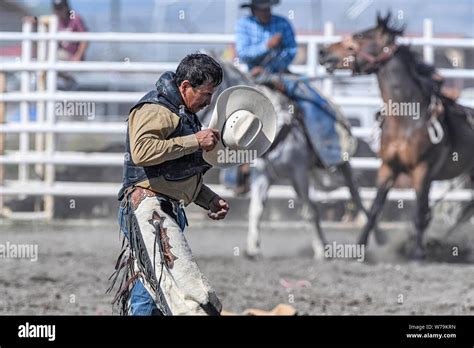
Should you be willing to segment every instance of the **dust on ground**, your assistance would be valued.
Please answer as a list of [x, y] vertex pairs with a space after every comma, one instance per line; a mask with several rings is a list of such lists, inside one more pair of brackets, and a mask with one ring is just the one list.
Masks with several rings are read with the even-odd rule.
[[[371, 314], [474, 314], [474, 264], [473, 260], [474, 236], [472, 224], [468, 224], [448, 238], [442, 238], [442, 233], [430, 229], [427, 236], [428, 258], [425, 262], [412, 262], [406, 256], [410, 243], [409, 228], [401, 228], [385, 231], [390, 241], [385, 246], [369, 245], [363, 262], [347, 260], [314, 261], [310, 246], [310, 231], [302, 226], [268, 226], [263, 229], [262, 237], [264, 257], [257, 261], [248, 260], [244, 255], [246, 232], [246, 226], [227, 225], [223, 222], [214, 223], [196, 221], [185, 232], [202, 271], [210, 280], [227, 311], [240, 312], [250, 307], [269, 310], [279, 303], [288, 303], [294, 306], [299, 314], [320, 315]], [[120, 247], [120, 238], [115, 221], [97, 223], [90, 221], [76, 223], [56, 221], [52, 224], [1, 224], [0, 229], [0, 244], [33, 244], [38, 246], [38, 261], [16, 258], [0, 258], [0, 314], [31, 315], [112, 315], [111, 296], [104, 293]], [[325, 229], [329, 242], [354, 243], [359, 229], [331, 229]], [[457, 248], [457, 255], [453, 256], [453, 248]]]

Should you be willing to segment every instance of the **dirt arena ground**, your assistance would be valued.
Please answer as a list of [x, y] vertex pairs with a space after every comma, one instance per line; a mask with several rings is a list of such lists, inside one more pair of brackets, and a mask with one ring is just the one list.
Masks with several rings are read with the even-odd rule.
[[[244, 255], [246, 225], [194, 221], [186, 232], [190, 244], [203, 271], [213, 284], [227, 311], [240, 312], [249, 307], [254, 307], [269, 310], [279, 303], [291, 303], [300, 314], [323, 315], [370, 314], [474, 314], [474, 227], [469, 223], [448, 239], [443, 239], [432, 227], [428, 233], [428, 260], [422, 263], [409, 261], [404, 254], [407, 244], [409, 227], [386, 231], [390, 241], [385, 247], [378, 247], [372, 244], [366, 252], [365, 262], [347, 260], [313, 261], [309, 241], [309, 232], [304, 225], [282, 226], [275, 222], [263, 229], [264, 259], [250, 262]], [[27, 259], [0, 258], [0, 314], [107, 315], [112, 313], [111, 296], [104, 294], [119, 248], [119, 235], [115, 220], [97, 223], [93, 221], [73, 222], [56, 221], [52, 224], [3, 223], [0, 227], [0, 243], [38, 244], [38, 259], [35, 263]], [[354, 243], [358, 229], [342, 229], [326, 228], [329, 241]], [[452, 256], [452, 246], [458, 247], [458, 256]]]

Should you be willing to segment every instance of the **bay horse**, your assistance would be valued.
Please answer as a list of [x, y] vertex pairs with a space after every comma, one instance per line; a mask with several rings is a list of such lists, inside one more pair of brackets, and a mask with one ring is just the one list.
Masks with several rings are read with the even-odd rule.
[[[359, 243], [366, 244], [370, 233], [373, 228], [386, 200], [387, 195], [400, 173], [406, 173], [411, 177], [416, 194], [416, 206], [414, 220], [416, 232], [414, 258], [419, 260], [427, 256], [423, 243], [423, 235], [431, 219], [431, 210], [429, 204], [429, 194], [432, 181], [451, 179], [465, 173], [474, 178], [474, 131], [473, 124], [474, 110], [459, 104], [440, 93], [440, 82], [435, 76], [435, 69], [423, 63], [421, 57], [411, 50], [409, 46], [397, 45], [396, 38], [403, 34], [403, 29], [390, 26], [390, 12], [384, 19], [377, 14], [377, 26], [355, 34], [325, 48], [320, 51], [320, 61], [330, 73], [336, 69], [350, 69], [355, 74], [375, 74], [383, 101], [382, 113], [380, 157], [383, 163], [378, 171], [377, 193], [369, 212], [368, 220], [360, 235]], [[402, 113], [402, 108], [409, 112]]]
[[[327, 243], [320, 221], [320, 214], [316, 205], [309, 197], [310, 181], [310, 172], [315, 170], [317, 161], [305, 135], [302, 123], [298, 121], [299, 110], [290, 99], [280, 92], [261, 85], [257, 85], [249, 76], [238, 69], [233, 63], [224, 61], [211, 54], [222, 66], [224, 73], [223, 81], [214, 94], [218, 96], [224, 89], [237, 85], [249, 85], [257, 88], [265, 94], [271, 101], [278, 115], [277, 135], [274, 143], [264, 156], [256, 160], [252, 168], [250, 189], [249, 222], [246, 251], [246, 256], [252, 259], [260, 258], [261, 254], [260, 222], [268, 196], [269, 187], [279, 179], [289, 179], [295, 191], [303, 206], [303, 218], [313, 226], [312, 247], [315, 259], [324, 259], [324, 247]], [[350, 164], [347, 160], [336, 167], [336, 171], [342, 174], [345, 183], [349, 189], [354, 204], [359, 214], [358, 218], [367, 219], [367, 212], [363, 206]], [[204, 125], [208, 124], [217, 98], [213, 98], [211, 105], [198, 115]], [[382, 235], [379, 242], [383, 242]]]

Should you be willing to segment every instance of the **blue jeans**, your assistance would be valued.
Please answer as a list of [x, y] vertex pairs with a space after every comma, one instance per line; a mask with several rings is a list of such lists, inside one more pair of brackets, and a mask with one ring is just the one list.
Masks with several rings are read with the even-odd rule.
[[340, 163], [342, 160], [342, 153], [339, 137], [335, 127], [336, 121], [335, 113], [328, 102], [307, 82], [284, 77], [282, 82], [284, 83], [288, 96], [293, 100], [295, 100], [303, 112], [304, 116], [304, 122], [311, 140], [313, 148], [317, 151], [325, 165], [330, 166]]
[[[158, 309], [153, 299], [140, 280], [136, 280], [130, 294], [130, 311], [129, 315], [134, 316], [158, 316], [162, 315]], [[130, 209], [124, 206], [123, 200], [118, 212], [118, 220], [120, 228], [122, 232], [128, 240], [128, 232], [126, 229], [126, 223], [125, 219], [126, 215], [126, 209]], [[183, 231], [186, 224], [185, 220], [184, 211], [178, 211], [179, 224]]]

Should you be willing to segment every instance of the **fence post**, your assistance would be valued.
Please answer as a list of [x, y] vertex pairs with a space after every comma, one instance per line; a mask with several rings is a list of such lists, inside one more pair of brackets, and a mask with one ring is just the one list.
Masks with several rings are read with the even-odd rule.
[[[57, 89], [57, 72], [53, 69], [49, 69], [47, 72], [47, 94], [51, 96], [54, 95]], [[48, 40], [48, 62], [50, 66], [54, 66], [57, 61], [57, 52], [58, 44], [55, 38], [50, 37]], [[45, 207], [46, 219], [51, 220], [54, 215], [54, 195], [47, 195], [44, 197]], [[45, 177], [45, 184], [50, 187], [54, 185], [55, 177], [55, 165], [51, 163], [46, 164]], [[46, 108], [47, 124], [51, 126], [55, 124], [55, 100], [47, 101]], [[46, 156], [53, 156], [55, 151], [55, 136], [54, 132], [46, 133]], [[50, 35], [56, 34], [58, 30], [58, 16], [51, 16], [49, 20], [49, 31]]]
[[[333, 87], [333, 82], [331, 78], [325, 78], [323, 81], [323, 93], [328, 96], [332, 97]], [[334, 25], [335, 24], [330, 21], [324, 23], [324, 36], [328, 37], [334, 35]]]
[[310, 77], [316, 77], [318, 69], [319, 59], [318, 53], [319, 49], [317, 42], [313, 39], [309, 39], [307, 46], [307, 75]]
[[[32, 41], [29, 39], [23, 39], [21, 45], [21, 64], [28, 64], [31, 62], [32, 50]], [[29, 101], [20, 101], [20, 124], [25, 127], [29, 123], [30, 105]], [[29, 134], [26, 132], [22, 132], [19, 137], [19, 152], [22, 157], [27, 154], [29, 150]], [[29, 164], [19, 164], [18, 169], [18, 179], [20, 184], [24, 184], [28, 181], [29, 175]], [[21, 71], [21, 93], [30, 93], [30, 71]], [[22, 28], [22, 32], [25, 34], [31, 34], [33, 25], [32, 20], [27, 17], [23, 19]], [[27, 195], [20, 195], [19, 199], [25, 199]]]
[[[5, 122], [6, 106], [6, 102], [0, 102], [0, 126]], [[0, 93], [4, 93], [6, 89], [6, 77], [4, 72], [0, 72]], [[4, 133], [0, 133], [0, 156], [4, 156], [4, 146], [5, 138]], [[4, 177], [5, 179], [4, 170], [4, 165], [0, 163], [0, 187], [4, 186]], [[0, 193], [0, 217], [3, 213], [4, 201], [3, 203], [4, 195]]]
[[[47, 54], [47, 43], [43, 40], [39, 40], [37, 46], [37, 62], [46, 62]], [[45, 122], [45, 101], [38, 101], [36, 104], [36, 122], [40, 124]], [[37, 71], [37, 91], [41, 93], [45, 93], [46, 89], [46, 71]], [[40, 132], [35, 135], [35, 149], [38, 153], [44, 151], [44, 134]], [[42, 34], [46, 33], [46, 18], [49, 18], [49, 16], [40, 16], [38, 23], [38, 33]], [[44, 178], [44, 165], [39, 163], [35, 165], [35, 172], [39, 177]]]
[[[425, 43], [423, 47], [423, 54], [425, 62], [429, 64], [434, 64], [434, 50], [433, 45]], [[433, 21], [430, 19], [424, 19], [423, 22], [423, 35], [424, 39], [429, 40], [433, 39]]]

